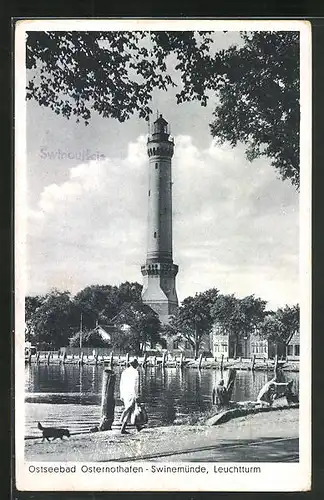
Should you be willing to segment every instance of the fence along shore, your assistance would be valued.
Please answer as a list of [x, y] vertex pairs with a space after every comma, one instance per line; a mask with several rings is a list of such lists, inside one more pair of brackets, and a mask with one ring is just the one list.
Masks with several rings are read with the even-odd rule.
[[[164, 351], [154, 354], [145, 353], [141, 356], [136, 356], [130, 353], [122, 354], [116, 354], [112, 351], [108, 352], [100, 349], [86, 348], [79, 350], [76, 347], [72, 352], [68, 350], [39, 351], [35, 354], [25, 355], [25, 364], [41, 363], [44, 364], [75, 364], [80, 366], [87, 365], [101, 365], [113, 367], [118, 366], [124, 367], [128, 365], [130, 359], [136, 357], [142, 367], [156, 367], [171, 368], [178, 367], [182, 368], [213, 369], [226, 370], [232, 368], [255, 371], [255, 370], [272, 371], [275, 363], [275, 359], [257, 358], [255, 355], [250, 358], [228, 358], [223, 355], [219, 357], [207, 357], [200, 354], [198, 358], [186, 357], [181, 353], [177, 355]], [[299, 372], [299, 363], [291, 361], [279, 360], [283, 370]]]

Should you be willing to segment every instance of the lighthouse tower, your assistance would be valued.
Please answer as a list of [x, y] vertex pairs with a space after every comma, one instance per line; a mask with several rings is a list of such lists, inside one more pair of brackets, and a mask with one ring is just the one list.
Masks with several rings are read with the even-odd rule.
[[147, 239], [147, 252], [145, 264], [140, 268], [144, 279], [142, 297], [143, 302], [151, 307], [158, 315], [162, 323], [168, 323], [170, 315], [174, 313], [178, 307], [178, 300], [176, 290], [175, 279], [179, 267], [173, 263], [172, 252], [172, 187], [171, 160], [174, 150], [174, 143], [171, 137], [167, 121], [160, 115], [153, 124], [147, 143], [147, 149], [149, 160], [148, 212]]

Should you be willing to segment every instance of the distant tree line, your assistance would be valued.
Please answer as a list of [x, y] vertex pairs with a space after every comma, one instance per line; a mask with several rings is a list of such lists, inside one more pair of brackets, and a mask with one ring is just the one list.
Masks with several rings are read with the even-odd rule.
[[264, 338], [277, 344], [282, 343], [287, 345], [295, 332], [299, 332], [299, 305], [288, 306], [272, 311], [266, 311], [266, 301], [252, 295], [237, 299], [234, 294], [224, 295], [215, 288], [185, 298], [168, 325], [162, 325], [157, 315], [146, 305], [142, 303], [141, 296], [142, 285], [136, 283], [124, 282], [120, 286], [102, 285], [88, 286], [72, 297], [69, 291], [59, 291], [55, 289], [42, 296], [26, 296], [25, 309], [26, 339], [35, 344], [45, 344], [54, 349], [69, 345], [79, 345], [80, 327], [80, 319], [82, 313], [82, 346], [102, 347], [108, 344], [95, 329], [96, 324], [113, 327], [109, 330], [112, 347], [140, 354], [149, 345], [152, 349], [158, 344], [165, 348], [167, 337], [186, 340], [191, 346], [196, 357], [204, 340], [210, 333], [215, 322], [227, 332], [231, 333], [234, 340], [234, 353], [240, 340], [252, 332], [257, 332]]

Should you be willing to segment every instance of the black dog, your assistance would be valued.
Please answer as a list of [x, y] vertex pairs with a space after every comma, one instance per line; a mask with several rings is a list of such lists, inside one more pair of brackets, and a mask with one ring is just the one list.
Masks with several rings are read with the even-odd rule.
[[41, 432], [42, 431], [43, 436], [42, 443], [45, 439], [50, 442], [50, 437], [53, 437], [52, 441], [58, 438], [62, 439], [63, 441], [63, 436], [70, 437], [70, 433], [68, 429], [52, 427], [43, 427], [39, 421], [38, 424], [38, 428]]

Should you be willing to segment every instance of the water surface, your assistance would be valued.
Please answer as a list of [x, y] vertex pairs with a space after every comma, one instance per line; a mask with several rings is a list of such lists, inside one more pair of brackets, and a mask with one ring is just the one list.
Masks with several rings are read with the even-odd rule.
[[[41, 432], [37, 428], [38, 420], [44, 425], [64, 426], [69, 428], [72, 433], [87, 432], [100, 421], [100, 408], [103, 367], [86, 365], [80, 367], [74, 364], [61, 365], [34, 364], [25, 366], [25, 410], [26, 436], [39, 436]], [[149, 414], [149, 426], [164, 425], [180, 422], [193, 413], [204, 412], [212, 407], [211, 391], [222, 377], [220, 370], [204, 369], [189, 369], [153, 367], [148, 367], [144, 370], [140, 367], [140, 398], [145, 403]], [[273, 376], [273, 372], [252, 372], [238, 369], [232, 399], [238, 401], [255, 400], [260, 389]], [[123, 368], [116, 367], [114, 370], [116, 374], [115, 397], [116, 401], [115, 416], [116, 423], [122, 410], [122, 404], [119, 399], [119, 385], [120, 375]], [[299, 391], [299, 373], [285, 372], [286, 380], [294, 379], [294, 390]], [[227, 371], [222, 375], [226, 377]]]

